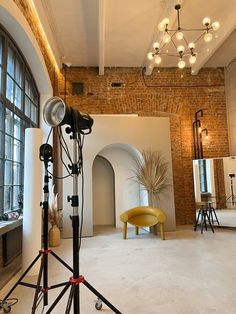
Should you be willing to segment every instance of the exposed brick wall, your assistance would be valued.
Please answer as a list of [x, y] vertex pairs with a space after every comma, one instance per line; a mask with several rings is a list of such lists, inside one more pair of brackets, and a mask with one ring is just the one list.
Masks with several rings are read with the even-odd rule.
[[[162, 69], [159, 74], [156, 69], [150, 77], [145, 77], [146, 85], [157, 85], [150, 87], [145, 86], [141, 68], [113, 68], [105, 69], [105, 76], [99, 76], [97, 68], [67, 68], [66, 96], [64, 92], [65, 83], [63, 70], [58, 80], [56, 93], [62, 98], [66, 97], [66, 102], [80, 111], [95, 114], [137, 113], [141, 116], [169, 116], [171, 133], [173, 174], [175, 199], [177, 224], [193, 223], [195, 208], [194, 204], [192, 163], [193, 155], [193, 148], [192, 125], [196, 111], [202, 109], [204, 114], [201, 120], [202, 128], [207, 127], [211, 138], [209, 147], [204, 146], [204, 157], [229, 156], [226, 108], [224, 86], [224, 69], [203, 69], [198, 76], [191, 76], [188, 69], [181, 72], [177, 69]], [[84, 82], [84, 95], [78, 96], [72, 96], [72, 82]], [[120, 82], [124, 85], [120, 88], [111, 88], [111, 82]]]

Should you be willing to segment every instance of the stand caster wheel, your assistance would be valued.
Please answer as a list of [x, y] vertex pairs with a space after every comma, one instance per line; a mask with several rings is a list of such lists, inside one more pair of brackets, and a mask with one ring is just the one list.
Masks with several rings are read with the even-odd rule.
[[98, 298], [95, 302], [95, 307], [97, 310], [101, 310], [102, 308], [102, 301], [99, 299]]
[[11, 311], [11, 307], [9, 306], [5, 307], [3, 309], [4, 314], [5, 313], [10, 313]]

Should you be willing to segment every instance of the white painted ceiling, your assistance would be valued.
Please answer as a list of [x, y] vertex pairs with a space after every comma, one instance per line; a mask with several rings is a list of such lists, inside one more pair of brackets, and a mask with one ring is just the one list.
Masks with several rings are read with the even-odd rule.
[[[187, 28], [202, 28], [202, 18], [209, 16], [213, 21], [218, 20], [221, 25], [211, 43], [207, 44], [202, 40], [197, 43], [198, 61], [192, 68], [196, 75], [201, 67], [208, 66], [212, 67], [227, 66], [236, 56], [236, 0], [230, 0], [160, 0], [34, 0], [37, 11], [53, 52], [59, 64], [70, 63], [74, 66], [99, 66], [99, 74], [103, 74], [104, 67], [147, 67], [151, 64], [147, 61], [147, 52], [152, 50], [152, 43], [159, 38], [160, 34], [157, 27], [159, 22], [166, 16], [170, 18], [170, 26], [176, 28], [176, 12], [174, 8], [176, 3], [181, 3], [181, 26]], [[176, 58], [163, 58], [162, 66], [177, 66]], [[188, 35], [190, 41], [194, 40], [198, 34], [191, 31]]]

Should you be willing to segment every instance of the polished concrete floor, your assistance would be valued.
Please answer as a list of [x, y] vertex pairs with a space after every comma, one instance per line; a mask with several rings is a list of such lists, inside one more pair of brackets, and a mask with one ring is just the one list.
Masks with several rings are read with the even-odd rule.
[[[91, 284], [119, 309], [121, 313], [132, 314], [236, 314], [236, 308], [236, 230], [217, 229], [214, 234], [210, 231], [205, 232], [201, 235], [200, 231], [195, 232], [189, 227], [183, 227], [174, 232], [167, 233], [165, 241], [144, 231], [138, 236], [134, 235], [134, 229], [129, 229], [128, 240], [122, 240], [122, 230], [109, 229], [106, 231], [102, 229], [96, 231], [94, 237], [83, 239], [80, 257], [81, 273], [85, 276], [87, 281]], [[34, 289], [19, 286], [12, 295], [20, 300], [12, 309], [11, 313], [24, 314], [31, 313], [31, 309]], [[95, 296], [85, 286], [81, 285], [80, 293], [81, 309], [80, 314], [100, 313], [94, 307]], [[70, 275], [68, 271], [51, 257], [49, 274], [50, 284], [66, 281]], [[72, 257], [71, 240], [62, 240], [61, 246], [53, 250], [71, 265]], [[64, 314], [68, 296], [65, 295], [52, 313]], [[15, 277], [0, 293], [0, 298], [4, 296], [16, 279]], [[49, 292], [50, 304], [61, 289], [56, 289]], [[103, 305], [101, 313], [113, 313], [107, 306]], [[42, 313], [41, 305], [36, 313]], [[32, 282], [36, 278], [30, 277], [28, 281]]]

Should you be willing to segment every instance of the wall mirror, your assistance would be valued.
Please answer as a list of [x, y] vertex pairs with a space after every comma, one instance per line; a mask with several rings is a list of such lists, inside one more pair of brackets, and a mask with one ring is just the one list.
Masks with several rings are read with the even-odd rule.
[[210, 202], [214, 208], [216, 212], [221, 227], [236, 227], [236, 157], [234, 156], [229, 157], [206, 159], [193, 160], [194, 189], [195, 195], [195, 203], [204, 202]]

